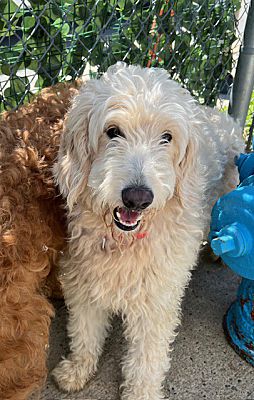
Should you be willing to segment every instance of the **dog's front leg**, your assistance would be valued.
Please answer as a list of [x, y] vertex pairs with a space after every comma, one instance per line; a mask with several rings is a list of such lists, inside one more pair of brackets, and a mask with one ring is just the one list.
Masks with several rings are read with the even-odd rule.
[[108, 313], [100, 308], [92, 305], [85, 305], [76, 301], [69, 307], [68, 334], [70, 338], [70, 349], [71, 351], [67, 359], [63, 359], [54, 370], [52, 374], [61, 389], [68, 392], [72, 392], [81, 390], [97, 369], [97, 364], [99, 356], [101, 353], [108, 326]]
[[158, 400], [164, 398], [162, 391], [162, 384], [165, 374], [169, 367], [169, 359], [168, 354], [169, 348], [169, 344], [173, 342], [175, 335], [174, 331], [179, 321], [177, 306], [172, 304], [166, 308], [155, 307], [147, 302], [143, 302], [139, 308], [137, 304], [129, 309], [125, 319], [126, 327], [125, 333], [129, 346], [128, 351], [123, 364], [123, 372], [124, 378], [123, 387], [122, 400]]

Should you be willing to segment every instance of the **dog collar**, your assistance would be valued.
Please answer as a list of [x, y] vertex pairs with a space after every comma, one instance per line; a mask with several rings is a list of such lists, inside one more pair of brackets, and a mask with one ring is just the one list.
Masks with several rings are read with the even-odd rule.
[[135, 238], [138, 239], [142, 239], [148, 236], [148, 232], [146, 231], [142, 232], [139, 232], [134, 235]]

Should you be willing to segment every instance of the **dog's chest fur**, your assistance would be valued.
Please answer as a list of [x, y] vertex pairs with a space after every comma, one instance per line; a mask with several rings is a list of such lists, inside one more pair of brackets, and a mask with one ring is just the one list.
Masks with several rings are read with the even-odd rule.
[[[66, 267], [68, 283], [67, 287], [78, 285], [81, 302], [97, 303], [101, 306], [114, 312], [123, 311], [134, 302], [141, 301], [143, 305], [148, 299], [167, 296], [178, 287], [181, 281], [184, 287], [189, 278], [189, 271], [195, 263], [197, 252], [193, 252], [193, 248], [199, 248], [200, 235], [187, 230], [183, 231], [172, 231], [170, 221], [170, 217], [161, 219], [155, 225], [151, 224], [147, 237], [120, 244], [109, 236], [109, 231], [102, 225], [98, 225], [98, 220], [94, 221], [93, 229], [90, 216], [88, 224], [86, 213], [86, 223], [78, 222], [84, 226], [89, 225], [89, 230], [83, 228], [82, 235], [70, 243], [70, 250], [73, 254], [71, 267]], [[75, 255], [84, 261], [75, 264]], [[186, 254], [189, 254], [188, 261], [186, 263]], [[75, 231], [80, 229], [76, 224]]]

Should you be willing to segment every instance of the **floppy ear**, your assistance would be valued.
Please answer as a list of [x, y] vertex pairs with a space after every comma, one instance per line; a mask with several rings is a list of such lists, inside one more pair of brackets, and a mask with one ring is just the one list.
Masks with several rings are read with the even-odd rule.
[[180, 162], [177, 169], [176, 188], [176, 192], [177, 196], [181, 203], [184, 208], [188, 207], [191, 203], [200, 200], [199, 192], [201, 196], [202, 183], [200, 177], [200, 167], [198, 164], [198, 139], [195, 135], [189, 139], [184, 156]]
[[53, 168], [53, 173], [55, 177], [56, 181], [59, 186], [61, 194], [66, 198], [68, 208], [71, 211], [75, 203], [77, 203], [86, 186], [91, 166], [91, 152], [88, 139], [89, 117], [89, 112], [92, 106], [89, 96], [85, 88], [81, 88], [80, 93], [74, 98], [71, 109], [68, 112], [65, 121], [56, 163]]

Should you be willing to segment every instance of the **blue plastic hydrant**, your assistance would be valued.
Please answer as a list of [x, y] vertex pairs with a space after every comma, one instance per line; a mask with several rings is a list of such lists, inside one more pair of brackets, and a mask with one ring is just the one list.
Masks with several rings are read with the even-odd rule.
[[226, 336], [230, 344], [239, 355], [254, 366], [254, 153], [242, 154], [235, 162], [238, 167], [240, 179], [240, 184], [236, 189], [220, 198], [213, 208], [211, 219], [211, 228], [209, 238], [212, 248], [215, 254], [221, 257], [224, 262], [235, 272], [243, 278], [239, 287], [236, 301], [230, 307], [225, 315], [223, 325]]

